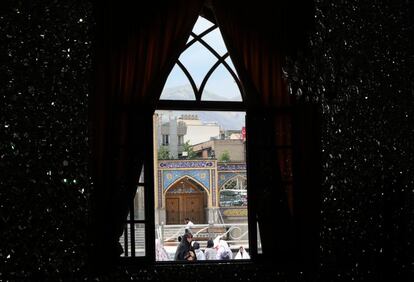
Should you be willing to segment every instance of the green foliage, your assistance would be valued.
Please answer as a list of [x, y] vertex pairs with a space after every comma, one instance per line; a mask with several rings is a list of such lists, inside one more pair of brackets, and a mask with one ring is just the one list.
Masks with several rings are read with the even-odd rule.
[[158, 152], [158, 159], [161, 160], [166, 160], [171, 159], [170, 153], [168, 149], [165, 147], [164, 146], [160, 146]]
[[228, 151], [226, 150], [225, 149], [221, 155], [220, 154], [219, 161], [223, 162], [227, 162], [230, 161], [230, 155]]
[[186, 141], [183, 145], [183, 152], [187, 152], [188, 156], [187, 154], [187, 159], [195, 159], [197, 158], [197, 154], [194, 152], [192, 147], [189, 143], [189, 141]]

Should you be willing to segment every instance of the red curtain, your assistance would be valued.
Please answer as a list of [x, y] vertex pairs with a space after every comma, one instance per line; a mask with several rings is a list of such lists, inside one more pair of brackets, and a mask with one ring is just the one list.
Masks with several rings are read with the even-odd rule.
[[139, 175], [145, 155], [153, 153], [145, 149], [145, 137], [150, 133], [155, 106], [167, 77], [184, 46], [201, 9], [202, 1], [168, 0], [154, 0], [143, 3], [136, 1], [106, 1], [96, 3], [96, 12], [95, 69], [96, 79], [94, 92], [90, 100], [90, 128], [92, 157], [91, 168], [93, 187], [91, 198], [91, 223], [92, 261], [102, 268], [105, 264], [104, 259], [118, 257], [121, 251], [118, 241], [128, 212], [128, 204], [132, 201], [135, 194]]
[[249, 203], [256, 210], [262, 245], [263, 255], [268, 261], [277, 259], [278, 263], [288, 262], [289, 248], [292, 228], [288, 205], [287, 191], [289, 183], [284, 183], [283, 178], [291, 168], [287, 169], [284, 156], [289, 153], [286, 145], [290, 145], [290, 131], [281, 130], [290, 123], [289, 117], [280, 112], [276, 117], [276, 109], [285, 108], [290, 105], [290, 98], [287, 94], [285, 81], [282, 76], [280, 53], [276, 48], [281, 35], [279, 31], [281, 24], [278, 16], [279, 10], [274, 8], [266, 1], [243, 2], [233, 1], [217, 1], [213, 2], [216, 16], [226, 44], [246, 91], [248, 107], [247, 134], [249, 157], [248, 162], [251, 169], [249, 173], [249, 183], [254, 191]]
[[[318, 112], [310, 111], [303, 111], [302, 103], [298, 103], [288, 94], [286, 81], [283, 77], [282, 64], [284, 56], [292, 45], [293, 34], [297, 27], [289, 27], [291, 19], [287, 15], [292, 15], [292, 5], [283, 2], [276, 4], [261, 0], [250, 1], [214, 0], [213, 7], [225, 42], [235, 66], [246, 90], [248, 109], [248, 133], [249, 166], [251, 169], [249, 175], [249, 184], [254, 191], [248, 205], [253, 205], [256, 211], [262, 241], [263, 257], [268, 261], [276, 261], [281, 265], [285, 264], [293, 265], [292, 259], [298, 258], [304, 250], [298, 250], [298, 246], [310, 243], [318, 245], [315, 241], [302, 244], [297, 242], [310, 235], [304, 226], [311, 227], [312, 239], [319, 228], [318, 216], [313, 211], [319, 211], [319, 184], [318, 171], [319, 137], [312, 130], [317, 129], [318, 123], [313, 123], [310, 131], [305, 127], [318, 120], [311, 117]], [[310, 196], [315, 202], [305, 204], [305, 196]], [[305, 217], [307, 211], [311, 211], [312, 216]], [[316, 175], [311, 176], [307, 169]], [[301, 8], [295, 7], [294, 11]]]
[[[134, 197], [138, 177], [145, 155], [153, 153], [145, 150], [143, 141], [150, 131], [153, 111], [167, 77], [178, 57], [199, 14], [203, 1], [169, 0], [157, 0], [145, 2], [145, 6], [138, 1], [109, 1], [96, 4], [97, 30], [95, 67], [96, 79], [94, 94], [90, 98], [90, 125], [92, 158], [91, 171], [93, 184], [91, 218], [92, 260], [97, 266], [105, 267], [104, 259], [119, 257], [118, 241], [128, 210], [128, 205]], [[281, 68], [282, 56], [292, 38], [288, 28], [286, 2], [275, 9], [274, 4], [264, 0], [247, 1], [225, 0], [213, 0], [213, 7], [226, 44], [247, 93], [248, 115], [248, 144], [250, 168], [249, 183], [255, 191], [249, 203], [257, 212], [257, 218], [260, 228], [264, 257], [272, 261], [276, 259], [279, 263], [290, 262], [293, 235], [296, 231], [296, 237], [305, 238], [300, 245], [306, 244], [307, 226], [315, 233], [316, 204], [318, 195], [318, 167], [314, 165], [318, 155], [316, 150], [319, 140], [314, 130], [318, 128], [318, 120], [309, 118], [315, 111], [298, 108], [288, 95]], [[307, 195], [316, 203], [306, 202]], [[306, 232], [299, 236], [297, 232]], [[293, 218], [296, 225], [292, 225]]]

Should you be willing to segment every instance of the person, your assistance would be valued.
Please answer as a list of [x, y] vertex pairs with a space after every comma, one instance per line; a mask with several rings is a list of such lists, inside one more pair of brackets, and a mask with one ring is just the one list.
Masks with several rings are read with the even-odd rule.
[[197, 260], [196, 255], [194, 249], [191, 244], [193, 237], [191, 233], [190, 232], [183, 235], [179, 245], [178, 245], [174, 258], [174, 260], [183, 260], [192, 261]]
[[185, 219], [185, 225], [186, 223], [185, 229], [190, 230], [194, 225], [194, 224], [188, 217], [186, 218]]
[[200, 248], [200, 244], [198, 242], [194, 242], [193, 244], [193, 248], [194, 248], [197, 260], [206, 260], [205, 254], [204, 253]]
[[159, 239], [156, 239], [155, 252], [156, 250], [156, 261], [168, 261], [169, 259], [167, 252]]
[[205, 250], [205, 256], [206, 260], [216, 260], [217, 251], [214, 247], [214, 243], [212, 239], [209, 239], [207, 242], [207, 246]]
[[238, 253], [236, 254], [235, 259], [250, 259], [250, 257], [247, 251], [246, 252], [243, 246], [240, 246], [239, 249]]
[[231, 250], [226, 241], [220, 238], [219, 239], [217, 249], [216, 259], [219, 260], [228, 260], [232, 259], [233, 255]]

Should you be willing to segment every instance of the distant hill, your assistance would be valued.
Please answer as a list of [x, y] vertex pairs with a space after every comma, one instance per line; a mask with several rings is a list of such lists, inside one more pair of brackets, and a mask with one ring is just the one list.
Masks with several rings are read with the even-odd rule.
[[[172, 100], [195, 100], [194, 92], [189, 84], [185, 84], [187, 85], [178, 86], [164, 89], [161, 95], [161, 99]], [[240, 101], [240, 97], [235, 96], [231, 97], [227, 97], [213, 93], [209, 91], [204, 90], [203, 93], [203, 100], [209, 101], [213, 100], [218, 101]]]
[[[198, 115], [199, 119], [205, 122], [217, 122], [223, 129], [230, 130], [240, 130], [245, 124], [245, 112], [229, 112], [207, 111], [200, 112], [198, 111], [174, 111], [173, 115], [177, 117], [183, 114], [194, 114]], [[183, 100], [195, 100], [193, 92], [190, 85], [186, 85], [184, 86], [179, 86], [171, 88], [164, 89], [160, 99]], [[224, 100], [224, 98], [211, 92], [205, 91], [203, 95], [209, 100], [230, 101], [237, 101], [237, 97], [230, 99]], [[165, 115], [165, 117], [169, 117], [166, 111], [162, 111]]]
[[[213, 122], [217, 122], [223, 129], [228, 130], [241, 130], [245, 123], [245, 112], [229, 112], [207, 111], [172, 111], [173, 116], [178, 117], [184, 114], [191, 114], [198, 115], [199, 119], [205, 123]], [[171, 111], [166, 111], [162, 110], [156, 112], [163, 114], [164, 121], [168, 121], [169, 113]]]

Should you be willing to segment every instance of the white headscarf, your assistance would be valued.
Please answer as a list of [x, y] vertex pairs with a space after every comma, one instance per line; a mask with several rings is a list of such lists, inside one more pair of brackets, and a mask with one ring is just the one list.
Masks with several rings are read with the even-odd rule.
[[225, 240], [219, 239], [218, 248], [217, 252], [216, 259], [220, 260], [223, 259], [223, 255], [227, 254], [228, 258], [228, 259], [232, 259], [233, 255], [231, 250], [228, 244]]
[[165, 261], [169, 260], [168, 254], [167, 253], [160, 240], [158, 239], [156, 239], [156, 244], [155, 248], [156, 254], [156, 261]]
[[213, 244], [213, 248], [217, 249], [219, 246], [219, 244], [221, 236], [222, 235], [218, 235], [213, 241], [214, 245]]
[[241, 246], [240, 248], [244, 251], [241, 252], [239, 248], [239, 250], [235, 257], [235, 259], [250, 259], [250, 257], [247, 251]]

